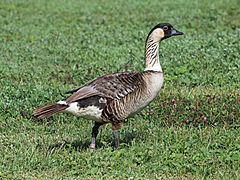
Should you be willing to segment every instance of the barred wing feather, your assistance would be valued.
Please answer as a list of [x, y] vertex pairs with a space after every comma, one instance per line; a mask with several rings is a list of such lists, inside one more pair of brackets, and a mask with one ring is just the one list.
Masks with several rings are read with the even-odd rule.
[[66, 102], [69, 103], [77, 101], [81, 99], [97, 95], [103, 97], [114, 99], [120, 99], [139, 88], [144, 82], [142, 75], [142, 72], [125, 72], [121, 73], [115, 73], [102, 76], [96, 78], [82, 86], [76, 88], [68, 91], [64, 93], [74, 93], [66, 99]]

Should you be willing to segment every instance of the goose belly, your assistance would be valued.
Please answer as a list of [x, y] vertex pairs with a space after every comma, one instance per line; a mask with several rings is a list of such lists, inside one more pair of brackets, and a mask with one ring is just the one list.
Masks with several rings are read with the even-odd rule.
[[103, 110], [96, 106], [92, 105], [91, 105], [84, 107], [80, 107], [78, 103], [79, 102], [75, 102], [68, 105], [70, 106], [66, 109], [65, 110], [66, 113], [69, 113], [79, 117], [82, 117], [89, 120], [93, 120], [98, 122], [102, 122], [101, 115]]

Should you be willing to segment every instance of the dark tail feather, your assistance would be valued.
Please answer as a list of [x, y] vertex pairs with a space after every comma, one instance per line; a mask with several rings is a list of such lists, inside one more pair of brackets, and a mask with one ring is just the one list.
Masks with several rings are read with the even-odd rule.
[[62, 104], [52, 103], [54, 104], [51, 104], [35, 109], [33, 115], [39, 119], [45, 118], [49, 117], [54, 114], [62, 111], [69, 107], [69, 106]]

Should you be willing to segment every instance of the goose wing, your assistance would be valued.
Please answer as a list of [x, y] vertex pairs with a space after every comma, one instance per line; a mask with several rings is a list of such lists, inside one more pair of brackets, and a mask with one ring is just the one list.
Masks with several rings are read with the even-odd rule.
[[128, 94], [134, 91], [144, 84], [143, 76], [143, 72], [125, 72], [121, 73], [115, 73], [102, 76], [96, 78], [90, 81], [84, 85], [68, 91], [64, 93], [74, 93], [66, 99], [64, 100], [68, 103], [71, 103], [82, 99], [97, 95], [103, 97], [114, 99], [120, 99], [127, 95]]

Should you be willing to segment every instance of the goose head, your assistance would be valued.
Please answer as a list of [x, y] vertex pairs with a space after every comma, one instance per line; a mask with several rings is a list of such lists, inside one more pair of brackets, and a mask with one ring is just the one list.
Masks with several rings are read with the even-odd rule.
[[152, 40], [150, 41], [159, 42], [162, 40], [166, 39], [170, 37], [180, 35], [184, 35], [182, 34], [184, 33], [180, 32], [174, 28], [173, 27], [171, 24], [167, 23], [161, 23], [157, 25], [156, 25], [150, 32], [147, 38], [147, 41]]

